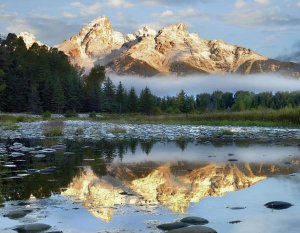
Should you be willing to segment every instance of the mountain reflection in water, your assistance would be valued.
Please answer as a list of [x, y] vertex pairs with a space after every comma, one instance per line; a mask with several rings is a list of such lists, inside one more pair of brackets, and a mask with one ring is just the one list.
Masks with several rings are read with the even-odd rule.
[[[37, 198], [46, 198], [56, 194], [69, 198], [73, 201], [79, 201], [88, 211], [101, 220], [109, 222], [115, 213], [121, 213], [126, 206], [133, 208], [138, 207], [137, 211], [144, 211], [148, 213], [158, 208], [163, 207], [175, 213], [186, 213], [191, 204], [199, 202], [203, 198], [213, 196], [223, 196], [228, 193], [247, 188], [271, 176], [278, 175], [287, 175], [299, 171], [299, 148], [297, 142], [252, 142], [248, 140], [242, 141], [205, 141], [193, 143], [181, 139], [175, 142], [163, 142], [128, 140], [88, 142], [84, 141], [62, 141], [56, 140], [30, 141], [20, 141], [28, 147], [48, 148], [58, 143], [65, 143], [65, 148], [43, 158], [36, 158], [29, 153], [20, 158], [15, 158], [3, 155], [0, 159], [0, 202], [20, 200], [26, 200], [33, 196]], [[30, 173], [29, 171], [48, 168], [55, 167], [56, 171], [50, 174]], [[16, 167], [3, 167], [4, 163], [16, 164]], [[7, 148], [14, 142], [6, 141]], [[28, 173], [21, 177], [16, 175]]]
[[86, 167], [78, 176], [74, 178], [63, 195], [71, 197], [81, 201], [85, 207], [95, 216], [107, 222], [111, 220], [114, 209], [121, 205], [125, 204], [142, 206], [146, 208], [152, 209], [161, 205], [176, 213], [185, 213], [190, 204], [199, 202], [202, 198], [213, 196], [222, 196], [228, 193], [249, 187], [271, 175], [292, 173], [292, 169], [287, 167], [283, 167], [267, 164], [251, 164], [247, 163], [237, 164], [224, 163], [218, 164], [199, 164], [184, 162], [168, 163], [146, 162], [137, 164], [111, 164], [108, 168], [108, 175], [100, 177], [95, 174], [90, 167]]

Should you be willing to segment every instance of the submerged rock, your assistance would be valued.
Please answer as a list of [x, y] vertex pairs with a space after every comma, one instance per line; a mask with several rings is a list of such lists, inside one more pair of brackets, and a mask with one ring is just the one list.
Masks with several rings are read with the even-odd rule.
[[11, 211], [4, 215], [2, 216], [7, 217], [11, 219], [16, 219], [21, 218], [26, 216], [27, 214], [32, 212], [32, 210], [13, 210], [15, 211]]
[[240, 220], [237, 220], [228, 222], [230, 224], [237, 224], [243, 222]]
[[33, 156], [36, 158], [45, 158], [47, 156], [44, 154], [37, 154]]
[[182, 228], [169, 231], [167, 232], [170, 233], [218, 233], [213, 229], [208, 227], [202, 226], [189, 226], [191, 227], [186, 227]]
[[265, 207], [272, 209], [274, 209], [278, 210], [290, 208], [292, 205], [291, 203], [280, 201], [272, 201], [274, 202], [269, 202], [265, 204]]
[[190, 224], [182, 222], [175, 222], [171, 223], [167, 223], [163, 224], [157, 226], [158, 229], [165, 230], [165, 231], [168, 230], [168, 231], [170, 230], [177, 229], [189, 226]]
[[41, 174], [51, 174], [56, 172], [56, 167], [50, 167], [48, 168], [42, 169], [38, 172]]
[[199, 217], [192, 216], [190, 217], [186, 217], [180, 220], [181, 222], [190, 224], [195, 225], [204, 225], [209, 223], [210, 222], [206, 219]]
[[242, 207], [238, 206], [234, 207], [229, 206], [225, 207], [228, 208], [232, 210], [239, 210], [246, 209], [246, 207], [240, 206]]
[[237, 162], [239, 160], [235, 159], [228, 159], [229, 162]]
[[40, 232], [47, 230], [51, 228], [51, 226], [46, 224], [40, 223], [33, 223], [35, 224], [20, 225], [13, 229], [14, 230], [18, 232], [23, 232], [27, 233]]

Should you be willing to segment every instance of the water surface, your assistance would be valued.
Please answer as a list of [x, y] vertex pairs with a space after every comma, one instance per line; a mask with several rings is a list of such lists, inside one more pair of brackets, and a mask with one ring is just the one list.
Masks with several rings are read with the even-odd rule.
[[[1, 232], [12, 232], [16, 225], [39, 222], [51, 225], [51, 230], [59, 230], [65, 232], [160, 232], [156, 227], [159, 223], [172, 222], [186, 216], [199, 216], [210, 220], [208, 226], [220, 232], [300, 232], [300, 200], [299, 196], [300, 186], [299, 164], [300, 160], [299, 147], [296, 140], [263, 142], [252, 140], [204, 140], [197, 142], [191, 142], [182, 139], [175, 142], [165, 142], [126, 140], [88, 142], [83, 140], [46, 139], [48, 140], [4, 140], [0, 146], [0, 228]], [[269, 210], [263, 204], [277, 200], [291, 202], [293, 207], [283, 210]], [[21, 219], [11, 219], [2, 216], [10, 211], [28, 209], [33, 211]], [[239, 210], [233, 210], [229, 207], [246, 207]], [[42, 150], [46, 148], [55, 148], [54, 152]], [[237, 220], [242, 222], [235, 224], [228, 223]], [[25, 154], [17, 156], [12, 152], [17, 152]]]

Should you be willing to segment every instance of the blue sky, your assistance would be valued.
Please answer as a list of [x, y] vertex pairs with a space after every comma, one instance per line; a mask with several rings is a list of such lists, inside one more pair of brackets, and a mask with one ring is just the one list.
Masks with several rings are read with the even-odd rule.
[[272, 58], [280, 57], [298, 61], [300, 48], [300, 0], [109, 0], [105, 1], [99, 0], [0, 0], [0, 33], [5, 35], [9, 32], [29, 31], [36, 35], [41, 42], [51, 45], [57, 44], [77, 33], [82, 26], [98, 16], [105, 15], [109, 17], [114, 29], [126, 34], [134, 31], [144, 25], [149, 25], [158, 30], [166, 25], [178, 22], [186, 22], [189, 26], [189, 31], [198, 33], [202, 38], [211, 39], [221, 39], [229, 43], [235, 44], [250, 48], [262, 54]]

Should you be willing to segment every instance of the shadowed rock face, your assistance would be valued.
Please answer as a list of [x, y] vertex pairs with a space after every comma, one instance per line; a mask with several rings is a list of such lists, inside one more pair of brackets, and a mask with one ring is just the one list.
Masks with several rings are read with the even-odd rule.
[[294, 77], [300, 77], [300, 64], [295, 63], [291, 62], [284, 62], [276, 60], [270, 59], [262, 61], [248, 61], [241, 65], [238, 71], [239, 72], [243, 74], [267, 73], [277, 72], [280, 73]]
[[185, 213], [191, 202], [198, 202], [203, 198], [210, 196], [222, 196], [228, 193], [250, 187], [256, 183], [265, 179], [270, 175], [279, 174], [284, 174], [293, 172], [291, 167], [283, 166], [251, 164], [193, 164], [184, 162], [170, 163], [164, 163], [149, 162], [137, 164], [117, 164], [109, 166], [109, 175], [98, 177], [90, 168], [86, 168], [78, 177], [75, 177], [63, 195], [72, 197], [81, 201], [84, 207], [88, 209], [93, 215], [105, 221], [110, 221], [113, 215], [113, 211], [118, 205], [129, 204], [140, 206], [147, 209], [152, 209], [160, 205], [165, 207], [176, 213]]

